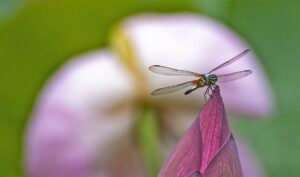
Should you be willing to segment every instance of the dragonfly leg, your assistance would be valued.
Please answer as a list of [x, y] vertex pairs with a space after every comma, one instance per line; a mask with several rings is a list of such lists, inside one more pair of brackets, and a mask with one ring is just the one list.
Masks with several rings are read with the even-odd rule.
[[208, 96], [211, 96], [213, 92], [213, 86], [212, 84], [209, 88], [208, 94], [210, 95]]
[[196, 86], [194, 87], [193, 87], [189, 89], [185, 92], [185, 95], [187, 95], [196, 90], [197, 89], [199, 88]]
[[206, 97], [207, 95], [210, 96], [209, 92], [210, 86], [208, 86], [204, 94], [205, 101], [207, 102], [207, 98]]
[[218, 85], [214, 85], [210, 86], [211, 95], [212, 94], [214, 90], [217, 86]]
[[215, 88], [213, 84], [210, 89], [211, 93], [211, 95], [212, 95], [214, 88]]

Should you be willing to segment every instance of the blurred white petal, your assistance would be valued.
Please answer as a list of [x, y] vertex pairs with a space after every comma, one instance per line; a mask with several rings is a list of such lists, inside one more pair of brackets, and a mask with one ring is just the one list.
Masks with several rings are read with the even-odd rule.
[[[123, 28], [128, 37], [137, 56], [139, 66], [147, 77], [151, 90], [156, 89], [164, 86], [171, 85], [193, 79], [189, 77], [166, 77], [149, 72], [148, 67], [155, 64], [167, 66], [175, 68], [189, 70], [201, 73], [205, 73], [249, 47], [239, 36], [221, 24], [205, 17], [187, 14], [165, 15], [164, 16], [148, 15], [143, 15], [129, 19], [123, 23]], [[225, 103], [229, 110], [244, 114], [255, 116], [264, 116], [270, 112], [272, 105], [272, 94], [267, 80], [253, 51], [239, 61], [217, 72], [218, 73], [228, 73], [248, 69], [253, 70], [253, 74], [240, 80], [224, 84], [220, 84]], [[197, 104], [200, 105], [200, 98], [203, 102], [203, 93], [205, 89], [199, 89], [203, 92], [198, 91], [188, 96], [184, 96], [182, 92], [170, 95], [162, 96], [158, 98], [153, 99], [160, 102], [163, 100], [186, 101], [193, 105]]]

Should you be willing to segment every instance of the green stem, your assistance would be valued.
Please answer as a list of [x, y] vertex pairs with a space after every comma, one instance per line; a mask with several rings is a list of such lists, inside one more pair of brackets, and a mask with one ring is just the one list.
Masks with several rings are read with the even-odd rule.
[[158, 122], [153, 109], [147, 106], [145, 106], [139, 118], [138, 123], [138, 139], [142, 150], [144, 161], [148, 174], [149, 177], [156, 177], [159, 171], [160, 167], [162, 163], [162, 159], [161, 154], [159, 150], [159, 145], [160, 143], [158, 129]]

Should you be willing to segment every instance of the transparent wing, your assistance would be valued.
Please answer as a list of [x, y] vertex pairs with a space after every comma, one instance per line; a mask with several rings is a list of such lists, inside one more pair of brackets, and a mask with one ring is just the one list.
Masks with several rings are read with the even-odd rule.
[[153, 65], [149, 67], [149, 70], [155, 73], [161, 74], [164, 75], [181, 76], [192, 76], [201, 77], [201, 74], [196, 73], [189, 71], [184, 70], [180, 70], [164, 66], [158, 65]]
[[151, 92], [151, 95], [159, 95], [171, 93], [177, 91], [178, 91], [187, 87], [197, 85], [194, 83], [198, 81], [196, 80], [192, 81], [191, 81], [183, 83], [176, 85], [165, 87], [155, 90]]
[[218, 75], [218, 82], [227, 82], [235, 80], [240, 79], [247, 76], [251, 74], [253, 72], [250, 70], [243, 70], [245, 71], [241, 71], [228, 74], [220, 75]]
[[212, 72], [224, 67], [231, 64], [232, 63], [240, 59], [250, 51], [250, 49], [247, 49], [245, 50], [229, 60], [218, 66], [210, 71], [209, 73], [213, 73]]

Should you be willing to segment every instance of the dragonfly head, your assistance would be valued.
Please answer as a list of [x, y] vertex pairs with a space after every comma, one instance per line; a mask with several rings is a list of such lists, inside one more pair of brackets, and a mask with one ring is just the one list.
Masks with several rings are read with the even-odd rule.
[[217, 82], [218, 78], [217, 75], [213, 74], [209, 74], [207, 77], [207, 81], [209, 85], [213, 85]]

